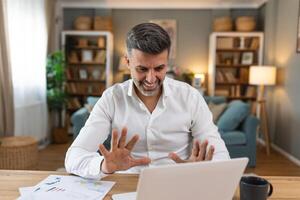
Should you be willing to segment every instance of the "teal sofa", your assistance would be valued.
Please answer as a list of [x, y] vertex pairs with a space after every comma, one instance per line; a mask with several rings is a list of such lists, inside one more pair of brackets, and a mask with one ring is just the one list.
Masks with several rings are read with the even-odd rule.
[[[228, 104], [228, 108], [223, 112], [216, 123], [219, 129], [220, 134], [224, 141], [231, 157], [231, 158], [244, 157], [249, 157], [248, 167], [255, 167], [256, 163], [256, 132], [259, 122], [259, 120], [254, 116], [250, 114], [250, 106], [245, 103], [239, 101], [235, 101]], [[84, 125], [89, 115], [89, 111], [85, 106], [75, 112], [71, 117], [71, 121], [73, 125], [73, 134], [74, 140], [78, 134], [79, 134], [80, 130]], [[204, 97], [207, 103], [221, 104], [227, 101], [225, 97]], [[87, 105], [93, 106], [97, 102], [98, 98], [96, 97], [87, 97]], [[110, 145], [110, 137], [104, 143], [108, 148]]]

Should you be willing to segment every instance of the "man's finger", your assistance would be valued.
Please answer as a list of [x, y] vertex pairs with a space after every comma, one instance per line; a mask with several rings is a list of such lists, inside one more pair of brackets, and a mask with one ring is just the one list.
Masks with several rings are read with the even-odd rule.
[[208, 146], [208, 142], [206, 139], [204, 142], [200, 144], [200, 147], [199, 154], [196, 160], [199, 161], [201, 161], [205, 159], [207, 144]]
[[113, 129], [112, 132], [112, 141], [111, 139], [112, 145], [111, 144], [112, 147], [112, 151], [116, 149], [117, 149], [118, 145], [118, 131], [115, 129]]
[[122, 128], [121, 135], [121, 136], [119, 140], [118, 147], [120, 148], [124, 148], [125, 146], [126, 141], [127, 129], [126, 127]]
[[206, 161], [208, 161], [212, 160], [214, 151], [214, 147], [212, 146], [210, 146], [205, 158]]
[[127, 144], [127, 145], [124, 147], [130, 151], [132, 151], [133, 148], [137, 142], [139, 138], [139, 136], [138, 135], [134, 135], [131, 139]]
[[199, 147], [200, 145], [198, 140], [195, 140], [193, 145], [192, 152], [192, 156], [197, 157], [199, 152], [200, 147], [199, 149]]
[[179, 163], [183, 163], [187, 162], [183, 160], [175, 153], [170, 153], [169, 156], [169, 158], [173, 160], [174, 162]]
[[102, 155], [106, 158], [108, 156], [109, 152], [102, 143], [101, 145], [100, 143], [99, 148], [99, 150]]
[[132, 159], [131, 163], [131, 167], [142, 165], [146, 165], [150, 163], [151, 161], [151, 159], [147, 157], [143, 157], [145, 158], [136, 159]]

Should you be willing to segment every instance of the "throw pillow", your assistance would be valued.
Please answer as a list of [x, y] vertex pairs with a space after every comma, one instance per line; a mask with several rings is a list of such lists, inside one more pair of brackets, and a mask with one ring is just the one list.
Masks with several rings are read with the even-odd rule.
[[239, 100], [235, 100], [230, 103], [229, 104], [227, 108], [224, 112], [220, 117], [217, 123], [219, 130], [224, 131], [231, 131], [235, 130], [244, 119], [249, 115], [250, 111], [250, 105]]
[[215, 104], [211, 102], [208, 105], [209, 108], [212, 113], [213, 117], [214, 124], [215, 123], [216, 123], [219, 118], [226, 108], [227, 107], [227, 103]]

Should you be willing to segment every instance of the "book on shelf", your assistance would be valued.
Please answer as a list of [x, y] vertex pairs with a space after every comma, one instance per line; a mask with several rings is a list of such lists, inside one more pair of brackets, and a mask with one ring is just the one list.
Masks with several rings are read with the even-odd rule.
[[221, 83], [225, 81], [225, 79], [223, 73], [222, 74], [221, 70], [217, 70], [216, 82], [219, 83]]
[[236, 97], [240, 97], [241, 95], [241, 89], [240, 85], [236, 85], [235, 91], [235, 95]]
[[235, 86], [231, 86], [230, 89], [230, 96], [236, 96], [236, 87]]
[[224, 74], [227, 82], [232, 83], [237, 82], [237, 80], [234, 75], [232, 71], [225, 71]]
[[67, 80], [69, 80], [73, 78], [72, 73], [70, 68], [67, 68], [65, 72], [65, 73]]
[[216, 89], [215, 92], [215, 96], [225, 96], [225, 97], [229, 96], [229, 90], [227, 89]]
[[252, 37], [251, 46], [250, 44], [250, 49], [258, 49], [259, 47], [259, 38], [255, 37], [253, 39]]
[[245, 68], [241, 68], [243, 69], [240, 69], [240, 81], [243, 83], [248, 83], [249, 75], [249, 69]]
[[96, 52], [96, 57], [95, 55], [94, 62], [96, 63], [105, 64], [106, 60], [106, 51], [104, 50], [100, 50]]
[[68, 93], [74, 93], [75, 91], [73, 83], [67, 83], [66, 85], [66, 89]]

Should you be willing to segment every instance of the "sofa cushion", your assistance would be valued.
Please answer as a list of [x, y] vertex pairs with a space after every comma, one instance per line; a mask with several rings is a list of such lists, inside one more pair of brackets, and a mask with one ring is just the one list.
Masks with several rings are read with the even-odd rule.
[[215, 104], [225, 103], [226, 101], [226, 97], [224, 96], [204, 96], [204, 98], [207, 104], [209, 104], [211, 102]]
[[224, 141], [226, 145], [237, 145], [246, 144], [247, 140], [246, 142], [246, 136], [243, 132], [239, 131], [232, 131], [223, 133], [221, 131], [221, 136]]
[[220, 131], [232, 131], [236, 129], [239, 125], [246, 117], [250, 112], [250, 105], [239, 100], [235, 100], [230, 103], [229, 104], [227, 108], [223, 113], [218, 120], [217, 125]]
[[212, 112], [213, 118], [214, 123], [216, 123], [219, 118], [226, 108], [227, 107], [227, 103], [213, 104], [215, 103], [209, 102], [208, 106], [211, 112]]
[[91, 106], [93, 107], [97, 102], [99, 99], [99, 97], [97, 97], [89, 96], [87, 99], [87, 103]]

